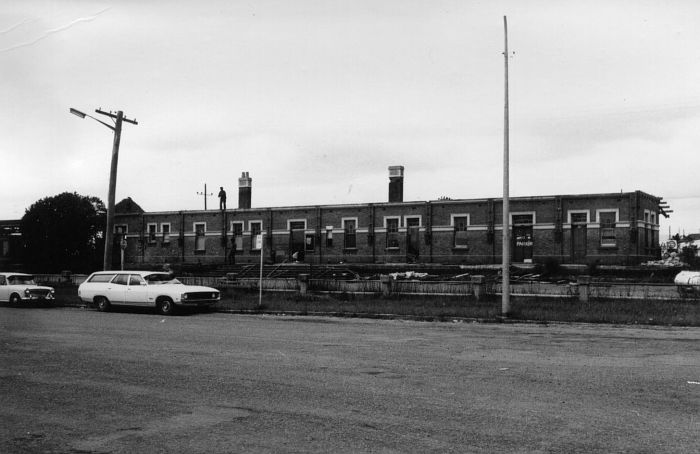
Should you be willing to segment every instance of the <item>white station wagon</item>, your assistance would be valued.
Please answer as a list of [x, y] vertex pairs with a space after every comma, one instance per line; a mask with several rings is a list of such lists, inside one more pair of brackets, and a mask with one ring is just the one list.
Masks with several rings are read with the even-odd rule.
[[0, 301], [8, 302], [12, 305], [15, 305], [26, 302], [50, 302], [54, 300], [54, 289], [51, 287], [36, 285], [33, 276], [29, 274], [4, 272], [0, 274]]
[[218, 290], [210, 287], [185, 285], [168, 273], [148, 271], [100, 271], [90, 275], [78, 288], [78, 294], [82, 301], [95, 304], [100, 311], [107, 311], [113, 305], [153, 306], [161, 313], [165, 315], [171, 315], [177, 306], [189, 306], [206, 307], [214, 304], [221, 298]]

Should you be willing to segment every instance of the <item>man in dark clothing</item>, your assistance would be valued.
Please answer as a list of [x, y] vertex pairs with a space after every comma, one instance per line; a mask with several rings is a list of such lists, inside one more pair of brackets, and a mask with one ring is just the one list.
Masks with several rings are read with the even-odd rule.
[[222, 186], [221, 188], [220, 186], [220, 192], [219, 190], [218, 196], [220, 200], [220, 210], [226, 210], [226, 193]]

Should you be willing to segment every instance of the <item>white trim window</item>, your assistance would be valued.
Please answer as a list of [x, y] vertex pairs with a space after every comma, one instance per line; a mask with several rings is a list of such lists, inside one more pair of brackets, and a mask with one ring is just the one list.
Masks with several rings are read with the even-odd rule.
[[588, 224], [590, 221], [590, 210], [568, 210], [568, 224]]
[[157, 234], [157, 230], [158, 224], [156, 223], [148, 223], [147, 226], [147, 234], [148, 242], [151, 244], [156, 243]]
[[467, 234], [469, 223], [470, 223], [469, 214], [451, 214], [451, 219], [450, 221], [453, 228], [453, 244], [454, 248], [468, 248], [468, 241]]
[[384, 218], [384, 226], [386, 230], [386, 248], [392, 249], [396, 249], [400, 248], [399, 235], [399, 230], [401, 226], [401, 216], [388, 216]]
[[292, 230], [306, 230], [307, 226], [307, 220], [305, 219], [288, 219], [287, 222], [287, 230], [291, 231]]
[[244, 221], [231, 221], [232, 242], [235, 250], [238, 251], [243, 251], [243, 241]]
[[600, 237], [600, 247], [617, 247], [616, 230], [616, 226], [619, 216], [619, 211], [615, 209], [606, 210], [602, 209], [596, 211], [597, 221], [599, 225]]
[[202, 252], [206, 250], [206, 222], [193, 222], [193, 231], [195, 235], [195, 251]]
[[251, 250], [260, 250], [257, 243], [256, 238], [262, 234], [263, 223], [260, 219], [255, 221], [249, 221], [249, 231], [251, 235]]
[[536, 213], [533, 211], [529, 212], [510, 212], [510, 219], [511, 225], [518, 225], [522, 226], [533, 225], [536, 223]]
[[358, 225], [358, 218], [342, 218], [341, 220], [343, 228], [343, 239], [344, 243], [343, 245], [344, 249], [357, 249], [357, 237], [356, 233]]
[[165, 244], [170, 244], [171, 224], [169, 223], [161, 223], [160, 226], [162, 238], [162, 243]]

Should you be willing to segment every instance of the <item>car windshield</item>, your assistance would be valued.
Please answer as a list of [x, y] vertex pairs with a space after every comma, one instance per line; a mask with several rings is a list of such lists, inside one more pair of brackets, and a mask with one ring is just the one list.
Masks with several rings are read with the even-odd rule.
[[8, 280], [9, 285], [35, 285], [34, 279], [33, 276], [25, 276], [19, 275], [21, 276], [14, 275], [16, 276], [9, 276], [7, 280]]
[[144, 276], [144, 278], [149, 285], [177, 284], [181, 284], [181, 282], [169, 274], [163, 273], [153, 274]]

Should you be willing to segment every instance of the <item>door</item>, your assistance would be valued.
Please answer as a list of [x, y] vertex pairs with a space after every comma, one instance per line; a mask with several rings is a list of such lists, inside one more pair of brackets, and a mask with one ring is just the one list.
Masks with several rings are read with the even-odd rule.
[[127, 288], [129, 279], [129, 275], [120, 273], [109, 283], [105, 285], [105, 295], [110, 302], [114, 304], [123, 304], [125, 300], [125, 295]]
[[407, 262], [415, 261], [418, 259], [420, 252], [420, 218], [406, 218], [407, 238]]
[[148, 286], [145, 281], [140, 275], [132, 274], [130, 276], [128, 284], [125, 291], [125, 303], [130, 305], [143, 306], [147, 306], [150, 304], [148, 300]]
[[513, 240], [514, 244], [513, 251], [513, 263], [531, 261], [533, 256], [533, 238], [532, 240], [533, 230], [532, 226], [513, 226]]
[[0, 301], [8, 301], [9, 297], [8, 285], [7, 284], [6, 278], [4, 275], [0, 275]]
[[586, 224], [572, 224], [572, 262], [577, 263], [585, 262], [587, 246], [587, 228]]
[[306, 247], [305, 229], [306, 226], [304, 221], [292, 221], [289, 224], [290, 232], [289, 259], [293, 261], [303, 261]]
[[571, 226], [572, 230], [571, 241], [571, 258], [574, 263], [580, 263], [585, 262], [587, 247], [587, 229], [588, 213], [571, 213]]

